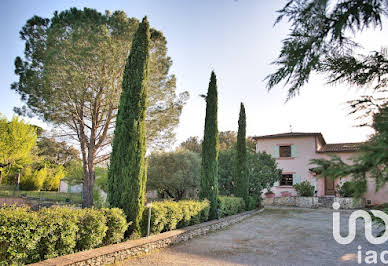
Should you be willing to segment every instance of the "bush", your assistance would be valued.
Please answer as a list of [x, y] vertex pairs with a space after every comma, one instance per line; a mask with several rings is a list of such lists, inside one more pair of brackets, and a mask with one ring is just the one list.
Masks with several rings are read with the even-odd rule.
[[246, 210], [252, 210], [256, 208], [257, 208], [259, 202], [256, 198], [255, 200], [255, 197], [249, 196], [248, 199], [247, 203], [248, 201], [248, 203], [246, 207]]
[[355, 188], [353, 183], [348, 181], [349, 182], [344, 182], [341, 187], [338, 183], [336, 187], [337, 189], [337, 191], [341, 197], [353, 197], [353, 196], [355, 192]]
[[0, 209], [0, 265], [13, 263], [20, 264], [30, 263], [71, 253], [100, 246], [104, 244], [116, 243], [123, 239], [124, 233], [128, 225], [122, 211], [118, 209], [105, 209], [101, 210], [91, 209], [52, 208], [42, 209], [38, 212], [30, 211], [29, 208], [21, 207], [4, 207]]
[[[151, 229], [150, 227], [151, 234], [155, 234], [167, 231], [172, 230], [186, 226], [200, 223], [208, 220], [210, 204], [207, 200], [202, 201], [190, 200], [183, 200], [178, 202], [168, 201], [156, 202], [152, 204], [151, 215]], [[141, 226], [143, 235], [146, 235], [147, 231], [147, 227], [148, 219], [149, 208], [145, 208], [143, 213], [143, 217]]]
[[28, 211], [30, 209], [23, 207], [4, 207], [0, 209], [0, 265], [6, 265], [9, 263], [22, 264], [37, 261], [40, 256], [36, 253], [36, 249], [43, 231], [40, 225], [37, 213]]
[[76, 239], [79, 228], [78, 227], [78, 213], [72, 209], [64, 208], [60, 208], [46, 208], [42, 209], [37, 213], [39, 218], [41, 228], [43, 229], [42, 234], [37, 249], [41, 260], [47, 259], [67, 254], [73, 253], [76, 245]]
[[79, 214], [79, 218], [78, 225], [79, 231], [77, 235], [77, 241], [76, 250], [78, 251], [90, 249], [99, 246], [102, 242], [106, 234], [107, 229], [105, 216], [103, 215], [104, 213], [96, 209], [82, 209], [78, 210]]
[[299, 196], [306, 197], [310, 197], [314, 196], [314, 193], [315, 189], [313, 185], [311, 185], [308, 181], [304, 181], [298, 184], [293, 185], [293, 186], [297, 192]]
[[223, 196], [219, 196], [218, 199], [218, 204], [220, 212], [220, 217], [223, 217], [236, 214], [245, 210], [245, 206], [244, 201], [242, 198], [237, 197]]
[[44, 181], [47, 175], [47, 168], [44, 167], [43, 169], [37, 170], [32, 173], [32, 171], [30, 168], [26, 169], [25, 173], [26, 174], [21, 177], [20, 183], [20, 187], [22, 190], [33, 191], [39, 191], [42, 189]]
[[127, 223], [125, 214], [122, 210], [118, 208], [114, 208], [110, 209], [104, 208], [106, 209], [102, 209], [106, 218], [106, 224], [108, 228], [106, 232], [106, 234], [103, 240], [103, 245], [107, 245], [117, 243], [121, 241], [123, 239], [125, 231], [127, 230], [129, 224]]

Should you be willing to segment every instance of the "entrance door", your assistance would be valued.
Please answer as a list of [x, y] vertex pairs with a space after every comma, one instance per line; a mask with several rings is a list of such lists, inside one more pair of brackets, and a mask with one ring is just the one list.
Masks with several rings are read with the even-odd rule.
[[325, 178], [325, 195], [335, 195], [334, 182], [334, 180], [330, 178], [326, 177]]

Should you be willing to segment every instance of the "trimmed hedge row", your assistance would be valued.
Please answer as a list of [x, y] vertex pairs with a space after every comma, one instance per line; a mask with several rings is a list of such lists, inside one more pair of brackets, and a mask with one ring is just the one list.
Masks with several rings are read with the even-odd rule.
[[0, 264], [8, 264], [15, 263], [19, 264], [30, 263], [100, 246], [116, 243], [121, 241], [128, 226], [128, 224], [122, 210], [118, 209], [103, 209], [99, 210], [95, 209], [49, 208], [44, 208], [37, 212], [33, 211], [26, 207], [4, 207], [0, 209]]
[[243, 198], [239, 197], [223, 196], [218, 196], [218, 206], [220, 213], [220, 217], [223, 217], [236, 214], [241, 212], [245, 210], [245, 204]]
[[[201, 201], [191, 200], [184, 200], [176, 202], [172, 201], [168, 201], [156, 202], [152, 203], [151, 215], [150, 234], [156, 234], [167, 231], [174, 230], [174, 229], [196, 224], [207, 221], [209, 216], [210, 204], [208, 200]], [[143, 217], [141, 226], [143, 235], [146, 235], [147, 231], [147, 225], [148, 219], [149, 207], [146, 207], [143, 213]]]

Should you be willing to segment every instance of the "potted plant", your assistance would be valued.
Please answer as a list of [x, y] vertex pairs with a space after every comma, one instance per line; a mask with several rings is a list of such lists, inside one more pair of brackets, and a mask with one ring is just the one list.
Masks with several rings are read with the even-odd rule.
[[264, 193], [265, 197], [268, 198], [274, 198], [275, 196], [275, 194], [269, 189], [268, 188], [267, 192]]

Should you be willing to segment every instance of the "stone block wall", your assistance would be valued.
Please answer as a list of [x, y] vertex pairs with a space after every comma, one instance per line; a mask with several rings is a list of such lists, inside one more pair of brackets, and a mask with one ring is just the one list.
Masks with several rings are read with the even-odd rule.
[[284, 206], [291, 207], [314, 208], [332, 208], [333, 202], [339, 202], [342, 209], [356, 209], [365, 207], [365, 206], [362, 200], [355, 203], [353, 202], [353, 198], [328, 197], [304, 197], [293, 196], [289, 197], [285, 197], [265, 198], [263, 200], [263, 206]]

